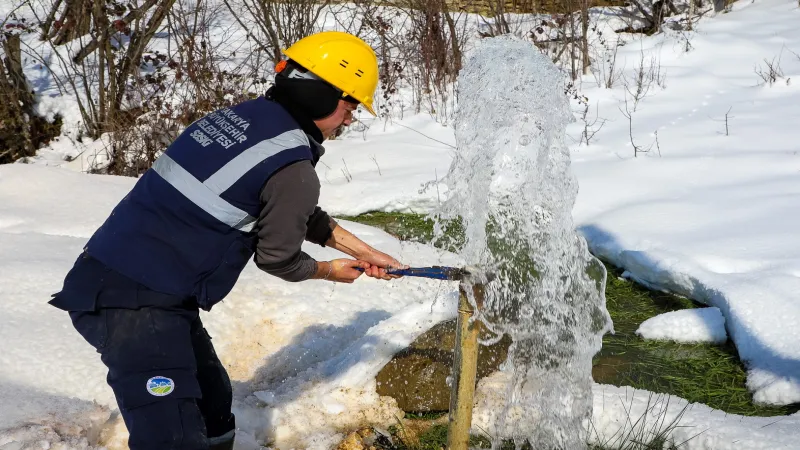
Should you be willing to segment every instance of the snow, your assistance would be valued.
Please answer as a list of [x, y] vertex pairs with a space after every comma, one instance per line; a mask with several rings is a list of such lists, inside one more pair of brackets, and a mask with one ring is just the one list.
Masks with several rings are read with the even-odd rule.
[[[243, 440], [259, 438], [282, 444], [329, 445], [338, 438], [337, 431], [361, 425], [364, 414], [377, 423], [386, 423], [399, 413], [393, 400], [377, 396], [374, 377], [396, 352], [406, 347], [414, 338], [437, 323], [455, 316], [456, 288], [451, 283], [420, 279], [384, 281], [362, 278], [352, 285], [315, 281], [288, 283], [267, 275], [250, 265], [229, 297], [202, 318], [234, 383]], [[93, 231], [134, 184], [131, 178], [87, 174], [39, 165], [13, 164], [0, 167], [0, 278], [0, 300], [4, 308], [0, 329], [0, 398], [0, 445], [17, 440], [31, 444], [40, 440], [78, 445], [81, 434], [104, 426], [116, 406], [98, 355], [72, 328], [67, 314], [46, 304]], [[375, 247], [418, 264], [459, 264], [459, 258], [419, 244], [402, 243], [376, 228], [343, 221], [344, 226]], [[313, 257], [328, 259], [341, 256], [336, 251], [311, 244], [304, 247]], [[124, 443], [125, 429], [114, 419], [116, 448]], [[59, 427], [74, 431], [56, 439], [48, 431]], [[45, 428], [32, 431], [30, 423], [40, 423]]]
[[724, 343], [727, 339], [724, 317], [719, 309], [715, 307], [674, 311], [658, 315], [642, 322], [635, 333], [645, 339], [658, 340], [669, 340], [684, 343]]
[[[800, 135], [798, 130], [800, 87], [783, 79], [771, 87], [761, 85], [753, 69], [781, 53], [781, 66], [786, 77], [798, 79], [800, 59], [788, 51], [800, 52], [800, 30], [795, 26], [800, 16], [796, 3], [774, 0], [753, 3], [743, 1], [734, 5], [733, 12], [702, 21], [691, 39], [692, 51], [682, 53], [676, 41], [657, 36], [628, 43], [619, 53], [630, 69], [640, 61], [640, 48], [654, 51], [667, 75], [667, 87], [642, 100], [633, 116], [633, 135], [638, 145], [650, 145], [657, 130], [661, 157], [655, 147], [646, 155], [633, 158], [628, 121], [619, 110], [623, 90], [584, 90], [589, 99], [599, 103], [599, 117], [609, 119], [590, 146], [576, 147], [573, 158], [581, 189], [574, 213], [594, 253], [628, 270], [634, 279], [657, 288], [669, 290], [721, 309], [730, 335], [748, 368], [748, 386], [757, 402], [780, 404], [800, 402], [800, 293], [800, 241], [796, 232], [800, 224]], [[725, 135], [724, 115], [730, 108], [729, 136]]]
[[424, 115], [417, 115], [404, 120], [395, 119], [390, 122], [370, 119], [368, 113], [362, 112], [360, 118], [369, 128], [369, 139], [365, 139], [356, 132], [349, 132], [344, 138], [325, 142], [326, 153], [316, 168], [323, 187], [320, 202], [339, 215], [355, 215], [370, 211], [392, 211], [425, 213], [435, 208], [446, 195], [446, 188], [435, 183], [447, 173], [450, 162], [454, 154], [455, 140], [452, 128], [442, 126]]
[[[623, 77], [610, 90], [600, 86], [607, 66], [583, 78], [578, 90], [589, 100], [589, 123], [596, 117], [605, 121], [588, 145], [578, 143], [585, 124], [580, 119], [570, 126], [572, 166], [581, 188], [572, 214], [594, 253], [625, 269], [630, 277], [649, 286], [687, 296], [718, 310], [748, 372], [748, 386], [757, 402], [780, 405], [800, 401], [800, 208], [800, 89], [797, 82], [800, 76], [800, 11], [795, 0], [766, 0], [734, 3], [731, 12], [700, 19], [694, 33], [666, 32], [647, 37], [620, 35], [625, 43], [617, 55], [617, 65], [631, 81], [635, 68], [654, 55], [667, 79], [637, 103], [631, 130], [625, 115]], [[0, 166], [0, 430], [0, 448], [6, 450], [34, 446], [45, 448], [124, 448], [125, 430], [118, 417], [99, 357], [72, 328], [66, 314], [46, 304], [91, 233], [135, 181], [128, 178], [83, 174], [106, 145], [102, 140], [77, 143], [75, 102], [40, 80], [40, 112], [66, 114], [69, 133], [31, 160], [37, 164]], [[436, 322], [454, 316], [454, 285], [411, 278], [386, 282], [362, 278], [351, 286], [312, 281], [298, 285], [281, 282], [249, 266], [227, 300], [202, 317], [235, 384], [237, 418], [241, 427], [237, 449], [257, 449], [256, 442], [272, 442], [282, 447], [329, 448], [348, 430], [370, 421], [392, 423], [398, 411], [392, 401], [375, 394], [374, 375], [392, 355]], [[448, 171], [455, 144], [452, 128], [435, 123], [431, 116], [409, 115], [386, 122], [368, 119], [338, 139], [326, 143], [327, 152], [317, 169], [323, 185], [321, 205], [333, 214], [347, 215], [376, 210], [424, 212], [434, 209], [448, 194], [434, 183]], [[766, 418], [736, 416], [680, 399], [628, 388], [594, 384], [594, 425], [597, 442], [610, 442], [629, 419], [640, 417], [654, 401], [667, 402], [672, 416], [687, 408], [673, 434], [690, 449], [793, 449], [800, 440], [800, 415]], [[459, 263], [456, 257], [418, 244], [402, 243], [373, 228], [346, 222], [347, 227], [372, 244], [414, 265]], [[503, 372], [483, 380], [474, 426], [491, 423], [492, 385]], [[784, 76], [771, 86], [763, 85], [756, 71], [778, 56]], [[308, 245], [306, 250], [317, 258], [333, 258], [334, 251]], [[683, 336], [701, 333], [699, 327], [668, 325]], [[630, 135], [638, 145], [651, 151], [635, 157]], [[44, 77], [31, 65], [25, 69], [36, 80]], [[665, 315], [650, 323], [673, 319]], [[577, 117], [583, 107], [573, 104]]]
[[[590, 433], [589, 442], [609, 448], [622, 448], [623, 442], [649, 442], [656, 436], [661, 435], [683, 450], [740, 450], [744, 449], [785, 450], [797, 449], [800, 424], [800, 412], [789, 416], [769, 417], [752, 417], [729, 414], [698, 403], [690, 403], [676, 396], [655, 393], [625, 386], [621, 387], [602, 384], [593, 384], [593, 416], [589, 425]], [[497, 372], [479, 381], [476, 391], [476, 405], [473, 411], [473, 432], [492, 436], [500, 431], [494, 428], [494, 417], [503, 401], [508, 374], [504, 372]]]

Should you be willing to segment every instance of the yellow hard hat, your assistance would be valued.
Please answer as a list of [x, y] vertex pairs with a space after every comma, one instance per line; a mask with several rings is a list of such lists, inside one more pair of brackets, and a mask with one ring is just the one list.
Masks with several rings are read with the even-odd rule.
[[378, 82], [378, 64], [375, 52], [368, 44], [359, 38], [348, 33], [335, 31], [326, 31], [311, 35], [302, 39], [283, 51], [285, 55], [325, 81], [339, 89], [345, 94], [359, 101], [373, 116], [377, 116], [373, 109], [373, 98]]

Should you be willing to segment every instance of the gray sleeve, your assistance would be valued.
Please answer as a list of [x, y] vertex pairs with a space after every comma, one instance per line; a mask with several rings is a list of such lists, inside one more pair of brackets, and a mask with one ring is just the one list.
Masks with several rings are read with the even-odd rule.
[[316, 173], [310, 161], [300, 161], [285, 167], [273, 174], [263, 188], [260, 196], [262, 205], [257, 224], [258, 243], [254, 259], [258, 267], [268, 273], [290, 282], [297, 282], [309, 279], [317, 270], [316, 261], [300, 249], [305, 239], [309, 217], [314, 213], [319, 198], [320, 184]]

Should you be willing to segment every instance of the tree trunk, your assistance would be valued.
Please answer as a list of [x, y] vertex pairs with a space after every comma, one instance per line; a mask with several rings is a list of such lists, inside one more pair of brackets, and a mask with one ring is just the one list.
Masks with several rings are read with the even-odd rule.
[[589, 73], [591, 63], [589, 53], [588, 35], [589, 25], [589, 16], [588, 11], [590, 4], [589, 0], [581, 0], [581, 7], [582, 35], [581, 40], [583, 67], [583, 74], [585, 75]]
[[125, 91], [124, 87], [129, 75], [135, 75], [135, 69], [139, 66], [142, 55], [146, 47], [174, 4], [175, 0], [163, 0], [157, 7], [147, 24], [143, 32], [132, 34], [125, 58], [122, 61], [122, 66], [118, 72], [117, 79], [117, 91], [112, 104], [112, 111], [117, 112], [120, 110]]
[[41, 30], [40, 39], [44, 40], [50, 37], [51, 28], [63, 0], [56, 0], [42, 25]]
[[[45, 24], [55, 45], [61, 45], [89, 33], [91, 26], [92, 18], [93, 0], [66, 0], [66, 6], [59, 19], [51, 31], [49, 22]], [[48, 15], [48, 19], [55, 16], [62, 3], [61, 1], [56, 1], [51, 11]]]
[[[107, 32], [111, 34], [117, 31], [116, 28], [129, 25], [133, 20], [142, 18], [147, 11], [160, 0], [148, 0], [145, 4], [139, 8], [130, 12], [121, 19], [121, 22], [108, 26]], [[87, 45], [80, 49], [73, 59], [76, 63], [80, 63], [83, 59], [97, 49], [99, 42], [95, 36]], [[165, 0], [171, 6], [174, 2], [174, 0]], [[97, 23], [105, 23], [105, 20], [101, 21]], [[100, 29], [95, 31], [100, 34]]]
[[458, 39], [458, 36], [455, 23], [447, 8], [447, 6], [444, 0], [441, 1], [441, 6], [449, 31], [452, 50], [453, 66], [455, 73], [450, 75], [454, 78], [458, 75], [462, 67], [462, 54]]
[[33, 102], [33, 95], [23, 72], [21, 58], [20, 35], [9, 35], [3, 44], [6, 56], [4, 62], [10, 77], [10, 82], [18, 94], [17, 99], [22, 102], [26, 109], [32, 108]]
[[696, 12], [696, 0], [689, 0], [689, 6], [687, 20], [688, 26], [687, 28], [689, 31], [693, 31], [693, 24], [694, 16]]
[[0, 106], [0, 159], [0, 163], [12, 162], [22, 157], [34, 155], [35, 151], [32, 139], [31, 124], [34, 98], [23, 72], [21, 61], [20, 39], [19, 35], [6, 35], [2, 45], [5, 55], [3, 62], [4, 67], [0, 72], [0, 94], [4, 100]]

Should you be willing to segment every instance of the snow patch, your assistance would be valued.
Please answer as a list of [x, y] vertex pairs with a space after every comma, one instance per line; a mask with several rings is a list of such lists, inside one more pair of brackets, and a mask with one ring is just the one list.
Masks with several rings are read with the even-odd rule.
[[644, 339], [661, 340], [667, 340], [684, 343], [697, 343], [701, 342], [714, 343], [724, 343], [727, 339], [727, 334], [725, 328], [725, 319], [718, 307], [708, 307], [710, 308], [690, 309], [670, 312], [658, 315], [644, 321], [635, 332]]
[[[589, 443], [607, 448], [622, 448], [649, 442], [659, 434], [665, 435], [668, 441], [685, 450], [797, 450], [800, 437], [800, 413], [786, 416], [768, 417], [750, 417], [731, 414], [697, 403], [691, 403], [678, 397], [624, 386], [620, 387], [594, 383], [592, 388], [593, 416], [586, 425], [589, 429]], [[494, 435], [501, 431], [494, 428], [494, 417], [507, 394], [505, 390], [508, 374], [501, 371], [480, 380], [476, 393], [476, 405], [473, 412], [472, 433]]]

